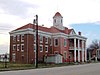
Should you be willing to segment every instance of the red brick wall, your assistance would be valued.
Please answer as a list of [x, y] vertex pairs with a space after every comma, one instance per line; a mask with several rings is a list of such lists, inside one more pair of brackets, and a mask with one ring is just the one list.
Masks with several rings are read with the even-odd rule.
[[[24, 37], [24, 42], [21, 42], [21, 35], [20, 34], [20, 39], [18, 42], [17, 39], [17, 35], [16, 38], [16, 42], [13, 42], [13, 36], [10, 36], [10, 62], [12, 62], [12, 53], [16, 53], [16, 63], [34, 63], [35, 59], [34, 44], [35, 44], [33, 35], [31, 34], [25, 34]], [[38, 35], [38, 59], [39, 61], [43, 61], [43, 56], [46, 54], [50, 54], [51, 52], [51, 54], [55, 52], [55, 51], [59, 51], [57, 52], [63, 55], [65, 50], [67, 52], [66, 57], [67, 57], [66, 60], [68, 63], [69, 59], [69, 43], [70, 43], [68, 39], [66, 39], [67, 45], [68, 46], [64, 47], [64, 38], [62, 37], [58, 37], [58, 42], [59, 42], [57, 47], [54, 46], [54, 38], [52, 38], [52, 46], [50, 46], [50, 39], [48, 36], [48, 44], [45, 43], [45, 36], [43, 36], [43, 41], [44, 42], [40, 43], [40, 38]], [[24, 52], [21, 51], [21, 43], [22, 44], [24, 44]], [[43, 52], [40, 52], [40, 45], [43, 45]], [[48, 52], [45, 52], [45, 45], [48, 45]], [[14, 52], [13, 49], [13, 44], [15, 44], [16, 45], [16, 49]], [[17, 49], [17, 44], [19, 44], [20, 45], [20, 49], [18, 52]], [[71, 61], [75, 60], [74, 59], [74, 51], [73, 53], [73, 57]], [[78, 59], [78, 52], [77, 54], [77, 61]], [[82, 46], [81, 42], [82, 44], [81, 40], [80, 43], [81, 45], [79, 46]], [[22, 55], [24, 55], [23, 59], [22, 60]], [[74, 39], [73, 41], [73, 46], [74, 44]], [[80, 57], [81, 59], [82, 61], [82, 56]]]

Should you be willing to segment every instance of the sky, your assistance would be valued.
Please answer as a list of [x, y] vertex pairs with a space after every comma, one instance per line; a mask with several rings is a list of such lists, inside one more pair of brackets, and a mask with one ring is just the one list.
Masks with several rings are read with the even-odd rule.
[[93, 40], [97, 39], [100, 40], [100, 21], [100, 0], [0, 0], [0, 54], [5, 53], [9, 53], [9, 51], [10, 37], [9, 32], [17, 28], [29, 23], [32, 23], [35, 15], [38, 14], [39, 18], [39, 25], [44, 25], [46, 27], [51, 27], [53, 24], [53, 20], [52, 18], [56, 12], [60, 12], [63, 17], [63, 25], [66, 27], [75, 29], [76, 33], [79, 31], [81, 31], [83, 36], [87, 37], [87, 47]]

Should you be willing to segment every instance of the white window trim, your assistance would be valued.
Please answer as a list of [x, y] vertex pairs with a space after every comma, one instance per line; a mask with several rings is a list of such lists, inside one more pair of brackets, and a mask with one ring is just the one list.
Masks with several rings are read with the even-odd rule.
[[39, 45], [42, 47], [42, 51], [39, 52], [43, 52], [43, 45]]
[[[59, 39], [58, 38], [54, 38], [54, 45], [56, 48], [59, 44]], [[58, 39], [58, 45], [56, 45], [55, 40]]]
[[50, 46], [52, 46], [52, 38], [50, 38]]
[[22, 45], [25, 46], [23, 45], [25, 44], [21, 44], [21, 51], [24, 52], [24, 50], [22, 50]]
[[67, 57], [67, 51], [64, 51], [65, 54], [66, 52], [66, 59]]
[[63, 46], [66, 47], [67, 47], [67, 40], [68, 39], [64, 38], [64, 43], [66, 40], [66, 45]]
[[[45, 43], [48, 44], [48, 37], [45, 37]], [[47, 38], [47, 42], [46, 40]]]
[[[12, 53], [12, 61], [15, 62], [16, 56], [16, 54], [14, 53]], [[14, 57], [14, 58], [13, 59], [13, 57]]]
[[58, 51], [54, 51], [54, 54], [58, 53], [56, 54], [60, 53]]
[[22, 35], [21, 36], [21, 42], [24, 42], [24, 38], [23, 40], [22, 37], [24, 37], [24, 34]]
[[[14, 43], [13, 47], [13, 51], [17, 50], [16, 49], [16, 45]], [[15, 45], [15, 49], [14, 47]]]
[[42, 37], [42, 40], [40, 40], [40, 43], [43, 43], [43, 36], [41, 34], [40, 37]]
[[34, 42], [36, 42], [36, 35], [34, 33]]
[[17, 50], [18, 52], [20, 49], [18, 49], [18, 46], [20, 48], [20, 44], [17, 44]]
[[45, 50], [45, 52], [49, 52], [48, 51], [48, 45], [45, 45], [45, 49], [46, 49], [47, 46], [47, 51]]
[[16, 36], [13, 36], [13, 42], [16, 42]]

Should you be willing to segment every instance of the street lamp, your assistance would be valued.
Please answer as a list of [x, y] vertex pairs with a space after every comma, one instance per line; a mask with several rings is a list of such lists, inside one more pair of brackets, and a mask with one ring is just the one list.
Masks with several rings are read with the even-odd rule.
[[35, 58], [35, 67], [38, 68], [38, 15], [34, 16], [37, 18], [33, 20], [33, 22], [36, 26], [36, 45]]

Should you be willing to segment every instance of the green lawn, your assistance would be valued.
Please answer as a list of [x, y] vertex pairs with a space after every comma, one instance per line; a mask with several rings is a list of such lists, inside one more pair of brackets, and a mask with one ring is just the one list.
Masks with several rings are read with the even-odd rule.
[[[31, 69], [35, 69], [35, 68], [34, 64], [19, 64], [11, 63], [7, 63], [7, 68], [5, 68], [5, 63], [0, 63], [0, 71], [7, 71], [14, 70], [18, 70]], [[67, 63], [62, 63], [64, 64], [38, 64], [38, 68], [44, 68], [55, 67], [66, 66], [70, 65], [74, 65], [74, 63], [69, 63], [71, 64]]]
[[30, 69], [35, 68], [33, 64], [19, 64], [11, 63], [7, 63], [7, 68], [5, 68], [5, 63], [0, 63], [0, 71], [11, 70], [20, 70], [24, 69], [22, 70], [26, 69]]

